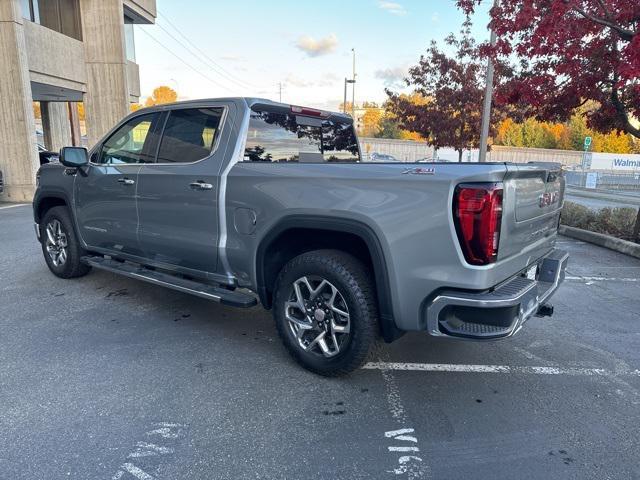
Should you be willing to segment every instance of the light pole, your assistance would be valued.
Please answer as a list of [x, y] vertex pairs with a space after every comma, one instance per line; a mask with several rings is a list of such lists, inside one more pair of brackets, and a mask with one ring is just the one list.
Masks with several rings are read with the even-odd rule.
[[344, 83], [344, 94], [343, 107], [343, 111], [346, 115], [347, 111], [347, 104], [346, 106], [347, 98], [347, 84], [352, 84], [356, 82], [353, 80], [347, 79], [345, 76]]
[[[479, 155], [478, 162], [486, 162], [487, 148], [490, 120], [492, 100], [493, 90], [494, 68], [493, 60], [489, 56], [487, 63], [486, 83], [483, 106]], [[490, 43], [491, 47], [494, 47], [496, 43], [496, 32], [491, 28], [490, 39]], [[494, 0], [493, 7], [497, 7], [499, 0]]]
[[352, 48], [353, 58], [353, 74], [352, 79], [350, 83], [352, 83], [352, 117], [355, 122], [355, 94], [356, 72], [356, 63], [355, 48]]

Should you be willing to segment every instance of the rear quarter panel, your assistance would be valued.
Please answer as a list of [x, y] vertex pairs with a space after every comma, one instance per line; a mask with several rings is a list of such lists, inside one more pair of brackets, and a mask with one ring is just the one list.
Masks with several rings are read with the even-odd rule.
[[[322, 164], [241, 162], [233, 166], [227, 180], [226, 214], [229, 227], [226, 254], [241, 284], [255, 289], [257, 247], [261, 241], [278, 222], [290, 215], [320, 215], [359, 221], [370, 227], [377, 235], [383, 250], [388, 271], [395, 322], [399, 328], [407, 330], [424, 329], [422, 310], [425, 298], [441, 288], [486, 289], [511, 276], [548, 251], [550, 247], [547, 241], [522, 254], [507, 256], [491, 266], [476, 267], [466, 264], [458, 243], [453, 223], [452, 200], [455, 185], [466, 182], [502, 182], [506, 172], [505, 164], [429, 164], [435, 171], [430, 175], [403, 173], [408, 169], [426, 164]], [[233, 228], [235, 211], [242, 208], [255, 210], [256, 226], [252, 235], [241, 234]]]

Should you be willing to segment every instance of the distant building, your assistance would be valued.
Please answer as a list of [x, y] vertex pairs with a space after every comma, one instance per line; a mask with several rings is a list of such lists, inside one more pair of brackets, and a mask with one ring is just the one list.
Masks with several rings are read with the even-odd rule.
[[55, 151], [63, 146], [80, 143], [77, 102], [84, 102], [88, 144], [92, 145], [118, 121], [129, 112], [129, 103], [138, 101], [140, 94], [139, 70], [136, 62], [133, 23], [151, 24], [156, 20], [156, 0], [0, 0], [0, 43], [2, 50], [0, 57], [0, 168], [4, 173], [5, 193], [0, 199], [14, 201], [29, 201], [33, 195], [38, 162], [33, 101], [40, 101], [45, 147]]

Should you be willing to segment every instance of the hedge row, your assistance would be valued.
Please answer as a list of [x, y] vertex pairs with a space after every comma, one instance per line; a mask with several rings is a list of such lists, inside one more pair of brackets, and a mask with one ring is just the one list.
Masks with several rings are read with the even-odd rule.
[[578, 204], [566, 201], [561, 216], [561, 224], [595, 232], [609, 235], [627, 240], [633, 241], [633, 235], [635, 223], [638, 215], [638, 210], [635, 208], [624, 207], [614, 208], [604, 208], [597, 210], [593, 210]]

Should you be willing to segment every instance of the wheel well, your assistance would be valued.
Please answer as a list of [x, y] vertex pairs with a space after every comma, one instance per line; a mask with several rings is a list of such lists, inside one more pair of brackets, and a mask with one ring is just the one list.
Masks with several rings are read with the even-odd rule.
[[[344, 230], [334, 230], [330, 228], [292, 227], [280, 231], [275, 235], [265, 239], [258, 249], [257, 264], [257, 286], [261, 302], [265, 308], [271, 308], [272, 304], [275, 282], [280, 271], [288, 261], [301, 254], [309, 251], [321, 249], [334, 249], [343, 251], [352, 255], [363, 263], [370, 271], [372, 280], [377, 293], [377, 299], [379, 310], [382, 335], [386, 341], [390, 342], [400, 337], [404, 333], [397, 329], [393, 317], [386, 268], [381, 248], [378, 243], [368, 236], [361, 235], [358, 229], [345, 228]], [[312, 223], [321, 223], [319, 220]]]
[[50, 209], [57, 206], [68, 206], [65, 200], [61, 198], [55, 197], [46, 197], [39, 202], [36, 212], [36, 221], [39, 223], [46, 213]]
[[280, 233], [268, 246], [264, 252], [263, 259], [264, 284], [268, 298], [268, 306], [270, 306], [275, 282], [280, 271], [288, 261], [299, 255], [309, 251], [321, 249], [334, 249], [343, 251], [352, 255], [362, 262], [368, 269], [373, 270], [372, 260], [367, 245], [361, 238], [354, 234], [345, 232], [305, 228], [292, 228]]

